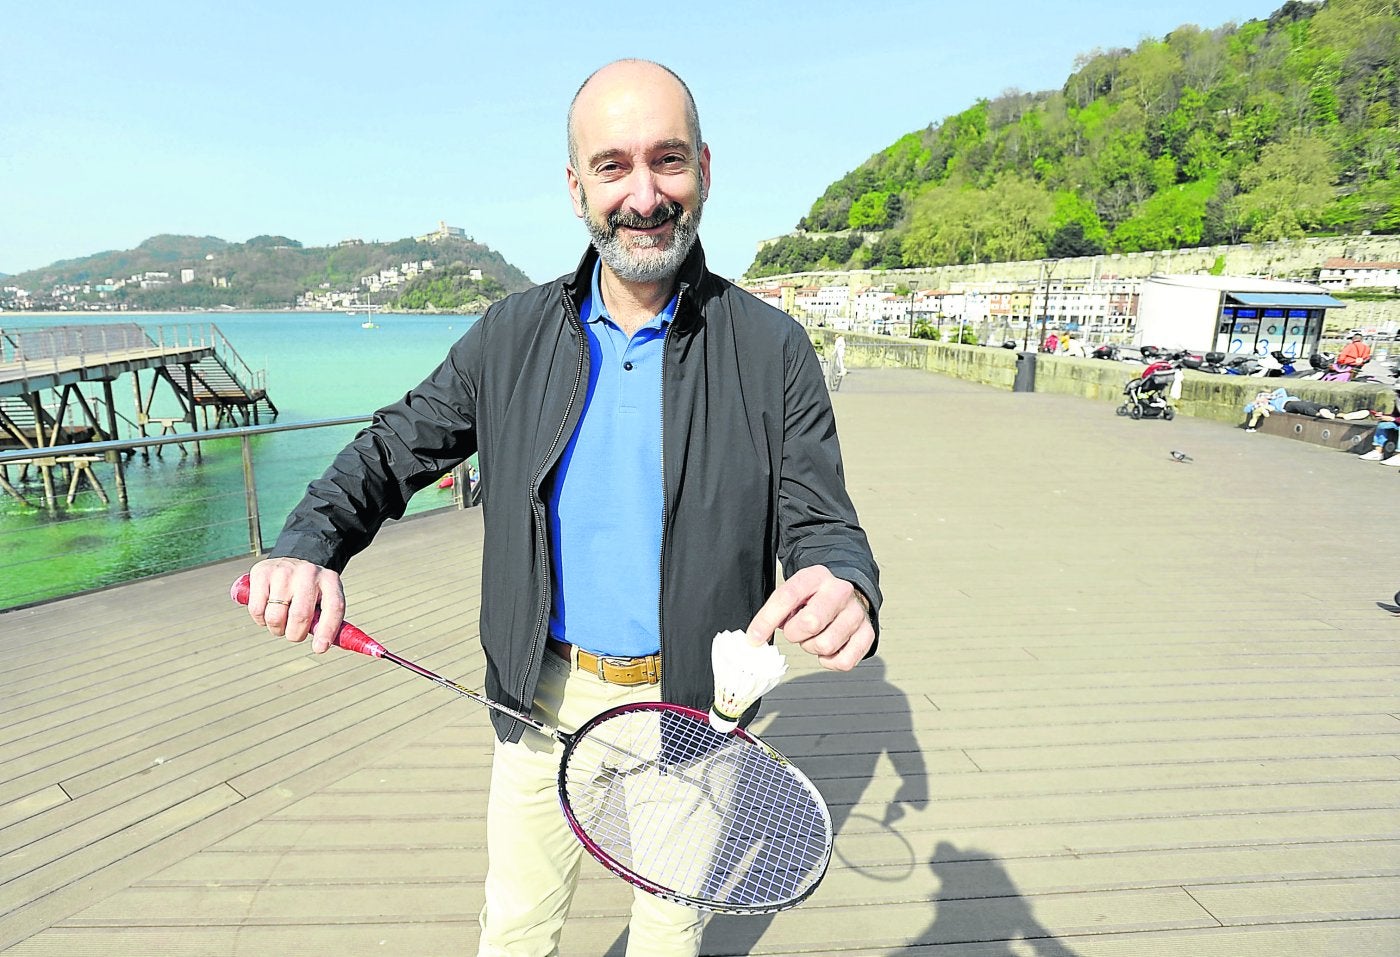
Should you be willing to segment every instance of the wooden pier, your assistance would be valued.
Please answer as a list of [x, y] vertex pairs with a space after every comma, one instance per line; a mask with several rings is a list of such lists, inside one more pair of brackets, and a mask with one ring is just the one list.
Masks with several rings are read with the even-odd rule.
[[[35, 449], [35, 458], [15, 463], [22, 476], [32, 467], [42, 476], [44, 506], [54, 508], [62, 482], [68, 485], [67, 501], [71, 504], [76, 486], [85, 479], [107, 502], [107, 494], [87, 461], [44, 454], [44, 448], [110, 439], [144, 437], [158, 425], [157, 436], [177, 431], [177, 422], [196, 427], [202, 413], [204, 429], [259, 422], [261, 414], [277, 415], [260, 372], [250, 370], [214, 324], [178, 327], [167, 339], [163, 328], [156, 335], [135, 323], [58, 326], [40, 329], [0, 329], [0, 450]], [[160, 384], [166, 384], [182, 412], [176, 417], [152, 417], [153, 404]], [[134, 412], [130, 418], [119, 412], [113, 389], [117, 379], [130, 374]], [[10, 465], [0, 466], [0, 490], [22, 501], [29, 502], [9, 478]], [[113, 457], [117, 497], [125, 505], [125, 487], [120, 457]], [[143, 397], [140, 373], [150, 372], [149, 386]], [[132, 435], [121, 436], [120, 420], [130, 423]]]
[[[832, 807], [838, 850], [825, 883], [801, 909], [766, 918], [716, 918], [707, 929], [704, 954], [1124, 957], [1389, 957], [1400, 952], [1400, 650], [1393, 535], [1400, 522], [1397, 472], [1334, 450], [1199, 420], [1131, 421], [1105, 405], [1057, 395], [1003, 392], [922, 372], [853, 370], [835, 398], [850, 487], [881, 564], [886, 598], [880, 656], [841, 676], [789, 652], [790, 676], [767, 700], [755, 728], [814, 778]], [[475, 953], [485, 860], [483, 817], [492, 735], [482, 709], [385, 663], [337, 652], [318, 657], [261, 633], [226, 596], [245, 560], [216, 564], [0, 615], [0, 952], [14, 957], [271, 955], [462, 955]], [[398, 651], [466, 684], [479, 684], [483, 665], [476, 636], [481, 528], [479, 510], [422, 516], [390, 527], [346, 574], [352, 619]], [[621, 957], [629, 892], [588, 860], [561, 952]]]

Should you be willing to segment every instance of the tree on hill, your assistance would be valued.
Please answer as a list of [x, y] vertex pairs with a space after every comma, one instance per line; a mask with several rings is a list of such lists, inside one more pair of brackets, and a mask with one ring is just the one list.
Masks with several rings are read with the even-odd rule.
[[437, 269], [418, 275], [389, 303], [394, 308], [409, 310], [433, 310], [449, 312], [481, 313], [493, 302], [505, 296], [507, 292], [497, 280], [483, 274], [477, 279], [473, 279], [474, 268], [458, 260], [441, 270]]
[[815, 268], [835, 251], [807, 234], [853, 231], [880, 234], [875, 244], [853, 246], [845, 265], [885, 264], [896, 243], [901, 266], [923, 266], [988, 261], [1010, 251], [1069, 254], [1073, 250], [1126, 252], [1342, 231], [1400, 232], [1400, 6], [1393, 0], [1331, 0], [1318, 4], [1288, 0], [1267, 19], [1208, 29], [1186, 24], [1162, 38], [1145, 39], [1134, 49], [1095, 50], [1080, 56], [1061, 89], [1041, 93], [1007, 92], [903, 137], [828, 187], [798, 224], [798, 232], [763, 248], [748, 273], [753, 277]]
[[253, 237], [246, 241], [245, 246], [252, 247], [279, 248], [304, 248], [302, 243], [284, 236], [268, 235], [264, 234]]

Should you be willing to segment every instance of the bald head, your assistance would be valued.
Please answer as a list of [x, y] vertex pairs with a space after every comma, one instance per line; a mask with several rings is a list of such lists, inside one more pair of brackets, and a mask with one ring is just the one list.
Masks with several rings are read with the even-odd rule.
[[585, 80], [571, 101], [567, 121], [568, 161], [573, 168], [578, 168], [578, 123], [581, 116], [590, 115], [589, 108], [628, 89], [643, 89], [659, 85], [674, 85], [683, 98], [686, 122], [693, 149], [698, 153], [702, 144], [698, 112], [692, 95], [684, 81], [670, 69], [656, 62], [640, 59], [621, 59], [608, 64], [598, 69]]

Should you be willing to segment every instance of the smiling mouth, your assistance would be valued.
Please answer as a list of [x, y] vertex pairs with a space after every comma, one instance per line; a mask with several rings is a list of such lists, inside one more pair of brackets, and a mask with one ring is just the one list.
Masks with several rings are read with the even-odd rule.
[[623, 230], [641, 236], [657, 236], [663, 234], [668, 228], [673, 226], [672, 221], [668, 221], [654, 226], [644, 227], [628, 226], [624, 225], [617, 228]]
[[650, 216], [644, 217], [629, 211], [617, 210], [608, 217], [608, 225], [614, 236], [621, 227], [645, 235], [654, 235], [664, 227], [675, 222], [684, 211], [679, 203], [671, 203], [658, 209]]

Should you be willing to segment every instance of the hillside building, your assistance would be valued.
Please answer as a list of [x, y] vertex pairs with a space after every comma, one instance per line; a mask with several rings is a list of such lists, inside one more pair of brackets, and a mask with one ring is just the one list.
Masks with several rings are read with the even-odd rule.
[[1400, 262], [1361, 261], [1337, 257], [1327, 259], [1319, 272], [1318, 284], [1329, 289], [1374, 288], [1392, 288], [1400, 291]]
[[458, 239], [470, 241], [470, 238], [462, 228], [447, 225], [444, 221], [439, 221], [438, 228], [431, 232], [415, 237], [416, 241], [423, 242], [437, 242], [444, 239]]

